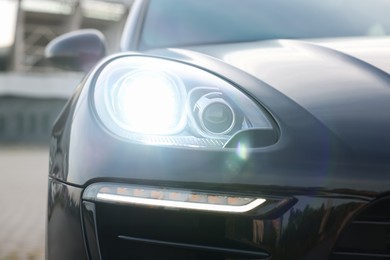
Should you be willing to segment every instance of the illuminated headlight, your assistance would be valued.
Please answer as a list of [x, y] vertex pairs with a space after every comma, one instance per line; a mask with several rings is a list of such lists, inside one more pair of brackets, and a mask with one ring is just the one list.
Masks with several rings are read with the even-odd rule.
[[119, 126], [123, 129], [136, 133], [165, 135], [174, 134], [181, 131], [184, 127], [185, 121], [184, 115], [182, 108], [184, 105], [185, 90], [184, 85], [180, 78], [167, 73], [144, 69], [135, 69], [118, 79], [117, 84], [113, 84], [111, 89], [106, 89], [107, 98], [106, 103], [110, 116], [115, 122]]
[[133, 142], [156, 145], [182, 146], [193, 147], [222, 147], [235, 134], [240, 131], [253, 128], [272, 129], [272, 125], [266, 114], [254, 101], [228, 82], [210, 73], [194, 67], [177, 62], [156, 58], [135, 56], [118, 58], [107, 64], [97, 77], [93, 90], [93, 107], [104, 126], [114, 134]]

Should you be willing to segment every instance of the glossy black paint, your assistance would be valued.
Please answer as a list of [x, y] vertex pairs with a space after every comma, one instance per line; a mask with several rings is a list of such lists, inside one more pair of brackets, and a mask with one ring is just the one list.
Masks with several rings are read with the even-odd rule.
[[[51, 149], [50, 176], [63, 183], [82, 188], [90, 183], [104, 181], [136, 183], [179, 188], [193, 188], [217, 191], [242, 192], [266, 197], [285, 196], [296, 198], [298, 203], [289, 210], [270, 217], [255, 219], [245, 219], [241, 217], [229, 217], [223, 220], [225, 228], [221, 231], [224, 237], [251, 246], [255, 245], [272, 259], [329, 259], [338, 237], [358, 211], [368, 203], [389, 193], [389, 181], [388, 148], [375, 147], [377, 153], [361, 153], [348, 145], [328, 127], [311, 113], [268, 84], [221, 61], [190, 51], [178, 50], [153, 54], [171, 59], [180, 57], [180, 61], [202, 68], [228, 80], [249, 94], [268, 110], [275, 120], [280, 130], [279, 140], [276, 144], [266, 147], [249, 149], [246, 159], [239, 158], [236, 148], [227, 148], [223, 150], [197, 150], [137, 145], [116, 137], [103, 128], [95, 116], [89, 100], [90, 87], [101, 64], [85, 78], [54, 126]], [[107, 212], [113, 213], [116, 209], [103, 210], [110, 205], [102, 206], [93, 204], [84, 209], [85, 237], [89, 254], [95, 260], [100, 253], [105, 260], [113, 253], [103, 245], [110, 242], [105, 237], [125, 236], [125, 240], [120, 243], [119, 251], [132, 248], [137, 259], [153, 258], [165, 254], [147, 243], [143, 243], [142, 234], [134, 237], [142, 242], [126, 244], [135, 236], [119, 233], [100, 233], [103, 244], [97, 245], [99, 235], [92, 227], [110, 225], [107, 221], [92, 217]], [[167, 222], [158, 222], [164, 226], [150, 224], [154, 221], [147, 218], [134, 217], [152, 214], [135, 208], [131, 221], [137, 223], [158, 237]], [[207, 255], [184, 251], [175, 255], [166, 255], [167, 258], [224, 259], [227, 255]], [[388, 120], [383, 116], [382, 125], [383, 131], [389, 128]], [[158, 255], [142, 254], [146, 250], [154, 248]], [[181, 232], [183, 226], [170, 226], [172, 231]], [[182, 249], [183, 240], [171, 241]], [[318, 95], [316, 104], [321, 105], [324, 96]], [[127, 222], [118, 215], [114, 223]], [[125, 252], [118, 255], [118, 259], [127, 259]], [[151, 241], [165, 241], [165, 237], [155, 238]], [[371, 128], [366, 126], [362, 133], [370, 132]], [[72, 249], [73, 243], [62, 239]], [[105, 59], [103, 64], [120, 56]], [[49, 218], [49, 231], [52, 222], [56, 218]], [[275, 223], [283, 223], [282, 227], [277, 227]], [[60, 253], [70, 256], [72, 250], [66, 253]], [[138, 253], [137, 248], [144, 249]], [[113, 227], [106, 230], [117, 230]]]
[[45, 56], [52, 65], [60, 68], [87, 72], [101, 59], [106, 55], [106, 43], [104, 35], [100, 32], [94, 29], [86, 29], [68, 33], [60, 36], [49, 43], [45, 50]]
[[[50, 150], [47, 259], [271, 259], [276, 260], [297, 259], [386, 259], [390, 257], [389, 229], [390, 215], [390, 116], [390, 51], [389, 38], [378, 39], [281, 40], [260, 42], [189, 47], [185, 49], [164, 49], [138, 53], [123, 52], [106, 58], [95, 66], [83, 80], [54, 125]], [[114, 135], [101, 123], [94, 110], [91, 100], [93, 85], [102, 68], [116, 58], [144, 56], [173, 60], [204, 70], [226, 80], [248, 95], [267, 111], [277, 126], [277, 136], [255, 131], [235, 136], [225, 149], [195, 149], [140, 145]], [[102, 181], [245, 194], [269, 199], [286, 198], [293, 202], [284, 207], [277, 208], [270, 214], [260, 214], [255, 216], [219, 213], [202, 213], [184, 210], [176, 211], [152, 208], [137, 207], [83, 200], [82, 193], [89, 184]], [[122, 46], [127, 51], [136, 49], [142, 15], [132, 16], [133, 22], [125, 31], [124, 38], [133, 39]], [[133, 9], [142, 14], [146, 1], [138, 1]], [[238, 150], [238, 143], [247, 145], [245, 157]], [[273, 141], [262, 142], [264, 137]]]
[[46, 259], [87, 259], [87, 253], [85, 249], [85, 242], [81, 220], [80, 201], [82, 189], [59, 182], [53, 179], [49, 178], [48, 189], [48, 217], [46, 239]]
[[[79, 99], [76, 115], [63, 113], [55, 128], [68, 131], [68, 137], [54, 131], [52, 158], [61, 151], [68, 151], [69, 153], [52, 162], [50, 173], [53, 177], [79, 185], [84, 185], [96, 178], [144, 180], [155, 181], [227, 184], [239, 186], [256, 184], [264, 188], [283, 187], [275, 192], [294, 190], [301, 187], [303, 192], [327, 192], [337, 190], [354, 193], [375, 195], [388, 191], [389, 167], [387, 160], [389, 151], [384, 147], [375, 147], [379, 152], [361, 154], [348, 145], [330, 129], [305, 109], [267, 84], [231, 66], [206, 56], [189, 52], [188, 55], [197, 55], [197, 59], [190, 62], [198, 64], [222, 77], [227, 78], [239, 87], [245, 86], [244, 90], [261, 103], [274, 117], [280, 129], [280, 137], [277, 143], [268, 147], [249, 149], [247, 159], [240, 159], [236, 149], [214, 150], [197, 150], [137, 145], [130, 143], [112, 135], [99, 124], [89, 102], [89, 87], [93, 81], [93, 73], [85, 79], [85, 87], [72, 99]], [[384, 133], [390, 132], [390, 125], [384, 113], [381, 127]], [[371, 126], [362, 124], [360, 128], [363, 133], [370, 133]], [[195, 57], [185, 57], [182, 50], [182, 61]], [[317, 96], [317, 103], [321, 105], [321, 96]], [[65, 157], [67, 161], [64, 167], [60, 167]], [[382, 139], [383, 143], [389, 142], [387, 137]], [[156, 169], [150, 169], [151, 160]], [[357, 182], [349, 181], [352, 175]], [[373, 180], [376, 175], [380, 182]], [[66, 128], [63, 124], [68, 124], [70, 128]], [[60, 144], [65, 137], [67, 141]], [[310, 128], [310, 136], [306, 133]], [[83, 158], [86, 153], [89, 158]], [[359, 136], [354, 141], [359, 141]], [[68, 142], [73, 139], [78, 141]], [[69, 110], [73, 108], [69, 105]]]
[[[296, 196], [298, 202], [284, 213], [257, 219], [233, 215], [163, 211], [159, 210], [116, 206], [114, 205], [84, 202], [80, 213], [81, 193], [81, 188], [77, 188], [49, 179], [49, 191], [48, 240], [47, 255], [49, 259], [88, 259], [85, 252], [89, 252], [89, 259], [99, 259], [100, 254], [106, 258], [116, 249], [118, 254], [115, 259], [132, 259], [131, 256], [137, 259], [149, 259], [154, 258], [165, 259], [178, 256], [192, 259], [193, 252], [184, 252], [160, 251], [147, 243], [143, 244], [139, 237], [147, 237], [154, 236], [154, 241], [170, 241], [175, 242], [176, 234], [180, 234], [180, 244], [187, 242], [192, 245], [197, 236], [206, 234], [209, 240], [221, 236], [231, 243], [231, 251], [236, 246], [251, 248], [257, 252], [272, 255], [272, 259], [328, 259], [337, 237], [347, 225], [355, 213], [362, 209], [369, 201], [352, 197]], [[115, 236], [127, 240], [132, 238], [128, 235], [134, 235], [138, 240], [135, 244], [109, 241]], [[200, 250], [195, 250], [199, 259], [210, 259], [210, 254], [205, 254]], [[132, 248], [132, 255], [123, 255], [123, 248], [128, 249]], [[224, 259], [225, 255], [212, 254], [212, 259]], [[101, 236], [106, 243], [101, 244], [99, 251], [98, 236]], [[206, 246], [211, 246], [206, 239], [202, 239], [200, 243]], [[95, 232], [96, 225], [100, 225], [99, 234]], [[83, 238], [82, 229], [85, 233], [85, 249]], [[204, 228], [207, 233], [202, 233]], [[100, 216], [97, 220], [96, 215]], [[127, 227], [122, 225], [126, 223]]]

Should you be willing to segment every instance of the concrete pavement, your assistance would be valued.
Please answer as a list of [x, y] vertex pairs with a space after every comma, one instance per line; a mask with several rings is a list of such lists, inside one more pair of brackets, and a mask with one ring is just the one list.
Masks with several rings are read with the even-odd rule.
[[0, 260], [40, 260], [44, 259], [44, 249], [46, 206], [48, 159], [49, 149], [45, 146], [36, 146], [8, 145], [0, 144]]

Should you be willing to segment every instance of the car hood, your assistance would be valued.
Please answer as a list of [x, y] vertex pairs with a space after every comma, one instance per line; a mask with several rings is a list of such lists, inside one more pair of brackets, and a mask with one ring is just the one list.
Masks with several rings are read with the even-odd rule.
[[[317, 119], [344, 143], [350, 150], [373, 157], [381, 157], [380, 161], [388, 161], [390, 153], [390, 38], [357, 38], [314, 40], [278, 40], [192, 47], [187, 49], [215, 57], [248, 73], [266, 83], [291, 100], [291, 104], [298, 105]], [[256, 96], [259, 100], [263, 98]]]

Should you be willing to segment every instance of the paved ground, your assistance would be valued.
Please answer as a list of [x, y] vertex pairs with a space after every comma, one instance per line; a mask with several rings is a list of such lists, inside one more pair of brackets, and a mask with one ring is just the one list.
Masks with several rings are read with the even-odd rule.
[[48, 159], [48, 148], [43, 146], [9, 146], [0, 144], [0, 260], [40, 260], [44, 259], [44, 245], [46, 209], [47, 179]]

